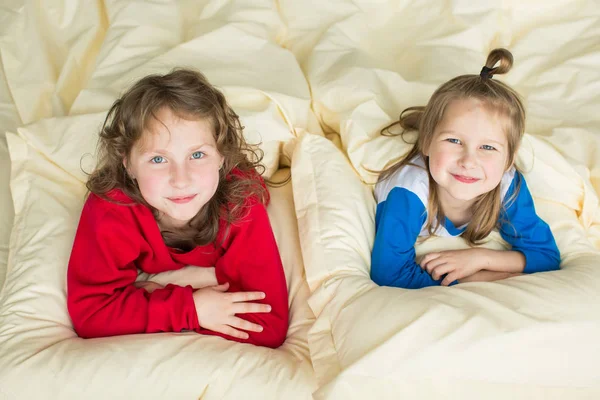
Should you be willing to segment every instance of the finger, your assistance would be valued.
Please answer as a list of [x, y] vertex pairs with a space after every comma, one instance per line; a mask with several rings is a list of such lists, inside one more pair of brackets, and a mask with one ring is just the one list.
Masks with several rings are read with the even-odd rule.
[[148, 293], [153, 293], [155, 290], [163, 288], [163, 286], [158, 284], [152, 283], [151, 281], [151, 284], [143, 287]]
[[138, 282], [134, 283], [135, 287], [144, 289], [146, 292], [151, 293], [157, 289], [165, 288], [164, 287], [164, 286], [151, 281], [141, 281], [143, 282]]
[[226, 292], [229, 288], [229, 283], [227, 282], [223, 283], [223, 284], [211, 287], [214, 290], [221, 292]]
[[444, 279], [441, 283], [442, 286], [448, 286], [459, 278], [457, 276], [455, 273], [449, 273]]
[[234, 314], [251, 313], [267, 313], [271, 311], [271, 306], [267, 304], [253, 303], [240, 303], [242, 302], [234, 304], [232, 309]]
[[421, 263], [422, 268], [428, 263], [433, 260], [439, 257], [439, 253], [429, 253], [422, 258]]
[[447, 263], [447, 259], [439, 257], [434, 260], [433, 260], [428, 263], [425, 268], [427, 272], [431, 275], [433, 271], [434, 270], [438, 267]]
[[233, 316], [229, 320], [228, 325], [229, 325], [235, 328], [241, 329], [245, 331], [257, 332], [261, 332], [263, 331], [263, 327], [261, 325], [247, 321], [241, 318]]
[[249, 334], [245, 332], [236, 329], [228, 325], [222, 325], [217, 327], [216, 332], [219, 332], [230, 336], [233, 337], [241, 339], [247, 339], [249, 338]]
[[435, 280], [439, 280], [444, 275], [454, 270], [454, 268], [452, 264], [442, 264], [433, 269], [431, 273], [431, 277]]
[[264, 292], [237, 292], [235, 293], [231, 293], [231, 301], [234, 302], [245, 302], [259, 300], [264, 299], [266, 296]]

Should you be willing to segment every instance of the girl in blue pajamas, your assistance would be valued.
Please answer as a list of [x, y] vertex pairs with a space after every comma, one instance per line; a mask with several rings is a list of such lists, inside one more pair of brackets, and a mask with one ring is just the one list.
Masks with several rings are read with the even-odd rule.
[[[518, 94], [509, 86], [491, 77], [510, 71], [513, 59], [511, 53], [504, 49], [495, 49], [489, 55], [480, 75], [463, 75], [450, 80], [437, 89], [425, 107], [412, 107], [405, 110], [397, 123], [405, 130], [418, 130], [418, 140], [409, 153], [397, 163], [383, 171], [375, 188], [377, 202], [376, 219], [376, 235], [372, 256], [371, 278], [379, 285], [406, 288], [418, 288], [472, 281], [491, 281], [521, 274], [555, 270], [559, 269], [560, 255], [549, 226], [536, 214], [533, 201], [524, 178], [513, 163], [525, 128], [525, 110]], [[502, 238], [512, 246], [511, 250], [501, 251], [477, 248], [429, 253], [417, 265], [414, 247], [417, 240], [432, 236], [461, 236], [472, 246], [487, 237], [494, 228], [498, 229]]]

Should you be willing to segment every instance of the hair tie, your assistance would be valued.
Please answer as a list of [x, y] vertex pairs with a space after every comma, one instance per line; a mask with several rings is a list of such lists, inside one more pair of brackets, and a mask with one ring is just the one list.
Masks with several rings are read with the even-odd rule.
[[480, 77], [483, 79], [490, 79], [492, 78], [492, 74], [490, 72], [495, 68], [490, 68], [486, 66], [484, 66], [481, 71], [480, 73]]

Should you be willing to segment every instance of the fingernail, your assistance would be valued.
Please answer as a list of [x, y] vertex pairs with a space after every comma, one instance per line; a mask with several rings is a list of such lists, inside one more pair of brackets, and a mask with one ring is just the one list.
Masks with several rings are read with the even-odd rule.
[[262, 332], [264, 328], [261, 326], [259, 330], [259, 332]]
[[272, 309], [272, 307], [271, 306], [267, 306], [267, 311], [269, 311], [269, 313]]

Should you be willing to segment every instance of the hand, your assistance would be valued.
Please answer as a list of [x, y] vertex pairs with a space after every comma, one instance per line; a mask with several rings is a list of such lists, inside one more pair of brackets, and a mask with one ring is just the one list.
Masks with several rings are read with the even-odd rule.
[[462, 279], [470, 276], [485, 268], [485, 259], [478, 249], [466, 249], [462, 250], [454, 250], [431, 253], [427, 254], [421, 261], [420, 266], [428, 272], [434, 280], [439, 280], [444, 275], [446, 275], [440, 285], [447, 286], [456, 280]]
[[138, 281], [134, 283], [134, 287], [146, 289], [145, 290], [149, 293], [151, 293], [155, 290], [164, 288], [164, 286], [152, 281]]
[[224, 284], [200, 289], [194, 292], [193, 297], [199, 323], [201, 327], [217, 332], [241, 339], [249, 339], [249, 334], [240, 330], [256, 332], [261, 332], [264, 328], [259, 325], [245, 320], [236, 316], [236, 314], [253, 313], [267, 313], [271, 311], [271, 306], [266, 304], [252, 303], [252, 301], [264, 299], [266, 295], [262, 292], [244, 292], [226, 293], [229, 287], [228, 283]]

